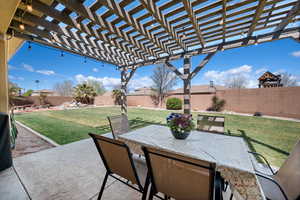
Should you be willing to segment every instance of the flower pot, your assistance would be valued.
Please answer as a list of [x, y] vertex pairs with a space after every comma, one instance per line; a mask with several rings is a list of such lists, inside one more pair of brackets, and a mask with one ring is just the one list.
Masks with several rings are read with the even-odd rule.
[[173, 131], [171, 130], [173, 136], [177, 139], [181, 139], [181, 140], [185, 139], [189, 136], [190, 132], [183, 132]]

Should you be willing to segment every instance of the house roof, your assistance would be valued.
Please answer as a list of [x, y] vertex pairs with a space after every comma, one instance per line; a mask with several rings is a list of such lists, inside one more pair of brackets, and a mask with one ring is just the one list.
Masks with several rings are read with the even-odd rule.
[[43, 90], [34, 90], [33, 93], [55, 93], [55, 91], [46, 89], [41, 89]]
[[276, 75], [268, 71], [266, 72], [261, 76], [257, 79], [260, 80], [276, 80], [280, 79], [281, 76], [280, 75]]
[[[218, 85], [216, 85], [213, 87], [212, 87], [209, 85], [194, 85], [192, 86], [191, 87], [191, 94], [200, 93], [215, 93], [217, 89], [218, 90], [225, 90], [226, 88], [226, 87]], [[178, 88], [178, 89], [171, 91], [170, 94], [183, 94], [183, 88]]]
[[153, 91], [151, 88], [147, 87], [142, 87], [144, 88], [139, 88], [135, 90], [134, 91], [134, 92], [128, 94], [131, 95], [150, 95], [154, 92]]

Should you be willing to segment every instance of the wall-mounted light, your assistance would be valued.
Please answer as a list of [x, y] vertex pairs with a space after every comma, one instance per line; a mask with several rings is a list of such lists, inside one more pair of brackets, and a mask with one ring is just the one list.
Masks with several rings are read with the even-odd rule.
[[32, 5], [28, 4], [26, 6], [27, 11], [32, 12], [33, 10]]
[[32, 2], [31, 0], [28, 0], [26, 4], [26, 8], [28, 12], [32, 12], [33, 11]]
[[22, 22], [20, 25], [19, 23], [19, 27], [22, 31], [25, 30], [25, 26]]

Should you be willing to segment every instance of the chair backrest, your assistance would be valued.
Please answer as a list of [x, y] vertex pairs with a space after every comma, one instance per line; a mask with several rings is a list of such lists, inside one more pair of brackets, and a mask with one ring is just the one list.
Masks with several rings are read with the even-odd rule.
[[212, 116], [202, 115], [198, 115], [197, 118], [197, 129], [201, 131], [205, 131], [219, 133], [224, 133], [225, 131], [225, 117], [219, 116]]
[[300, 197], [300, 140], [299, 140], [290, 154], [276, 174], [274, 175], [274, 179], [278, 181], [281, 186], [286, 194], [289, 200], [295, 200]]
[[120, 135], [126, 133], [129, 131], [129, 122], [127, 116], [128, 115], [122, 114], [120, 115], [107, 117], [109, 122], [114, 139], [117, 139], [119, 134]]
[[151, 148], [143, 147], [146, 159], [152, 182], [155, 192], [160, 192], [176, 199], [181, 200], [193, 200], [197, 199], [202, 200], [208, 200], [213, 199], [214, 194], [214, 190], [215, 164], [204, 161], [197, 160], [189, 158], [172, 153]]
[[103, 163], [106, 168], [107, 171], [112, 174], [116, 174], [124, 178], [125, 178], [135, 184], [138, 184], [138, 186], [141, 186], [140, 181], [138, 177], [136, 169], [132, 159], [130, 151], [128, 147], [125, 143], [118, 140], [111, 139], [106, 137], [90, 133], [89, 134], [93, 139], [100, 155], [102, 159]]

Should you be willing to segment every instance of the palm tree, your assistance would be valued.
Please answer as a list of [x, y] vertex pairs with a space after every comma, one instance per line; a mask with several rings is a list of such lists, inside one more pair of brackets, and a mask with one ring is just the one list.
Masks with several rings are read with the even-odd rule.
[[121, 105], [122, 103], [121, 96], [122, 98], [122, 93], [120, 89], [114, 89], [112, 92], [112, 96], [114, 100], [115, 105]]
[[88, 85], [85, 83], [81, 84], [78, 84], [74, 89], [74, 99], [78, 102], [86, 104], [93, 104], [96, 93], [93, 87]]

